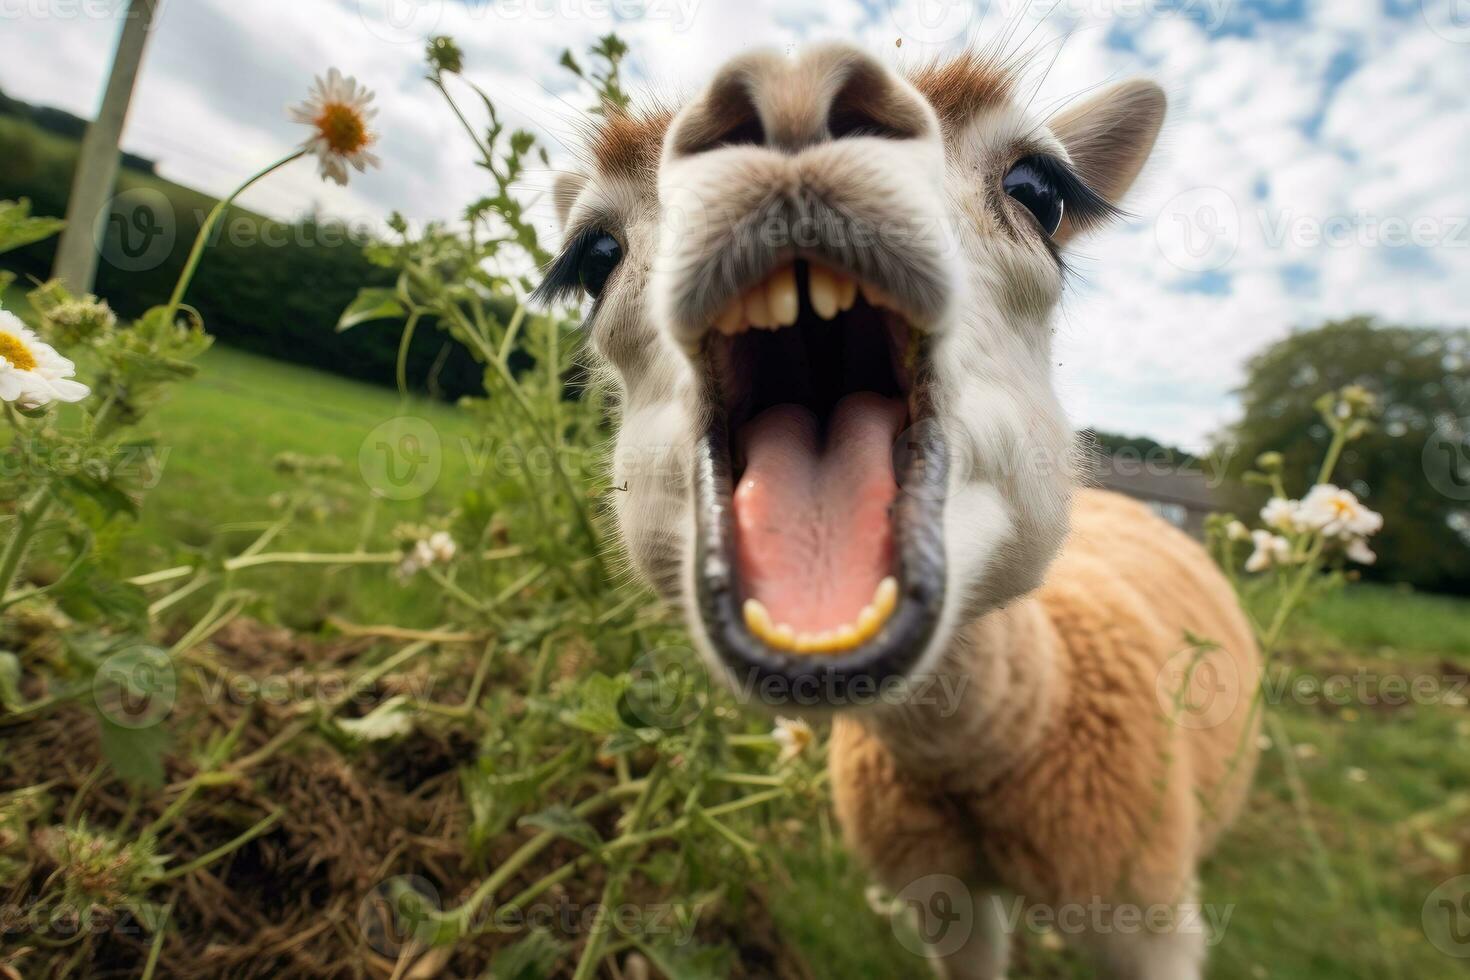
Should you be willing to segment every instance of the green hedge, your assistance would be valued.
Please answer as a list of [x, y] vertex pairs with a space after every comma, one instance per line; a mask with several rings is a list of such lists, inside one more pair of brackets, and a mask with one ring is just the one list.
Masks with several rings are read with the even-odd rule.
[[[313, 366], [343, 376], [392, 385], [400, 332], [392, 322], [369, 323], [343, 335], [335, 333], [336, 320], [360, 287], [392, 285], [392, 273], [369, 264], [362, 253], [365, 238], [334, 222], [309, 219], [288, 225], [233, 207], [220, 223], [218, 238], [199, 270], [187, 299], [203, 313], [208, 330], [223, 343], [278, 359]], [[173, 245], [165, 250], [166, 235], [142, 267], [120, 268], [106, 257], [124, 255], [106, 248], [94, 291], [127, 317], [166, 301], [202, 221], [216, 201], [211, 197], [137, 170], [125, 167], [119, 175], [118, 194], [153, 192], [163, 196], [172, 215]], [[79, 143], [41, 129], [26, 119], [0, 116], [0, 199], [29, 198], [37, 215], [64, 215]], [[448, 398], [481, 391], [479, 368], [463, 350], [433, 329], [420, 329], [409, 351], [410, 382]], [[55, 239], [6, 254], [5, 264], [18, 273], [44, 279], [50, 275], [56, 243]], [[242, 180], [251, 165], [242, 163]]]

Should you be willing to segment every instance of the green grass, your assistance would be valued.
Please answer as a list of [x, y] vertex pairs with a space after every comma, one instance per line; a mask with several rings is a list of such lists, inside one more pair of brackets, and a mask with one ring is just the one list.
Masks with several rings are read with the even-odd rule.
[[[142, 430], [153, 437], [164, 471], [125, 550], [125, 567], [137, 574], [196, 560], [212, 550], [240, 551], [280, 510], [271, 504], [301, 485], [297, 478], [279, 471], [273, 463], [282, 452], [340, 459], [342, 466], [307, 514], [269, 548], [273, 551], [390, 550], [393, 526], [449, 511], [458, 495], [475, 484], [475, 470], [486, 462], [474, 451], [474, 429], [466, 414], [449, 405], [423, 401], [401, 404], [394, 392], [216, 346], [201, 359], [199, 378], [172, 390], [168, 401], [146, 420]], [[320, 569], [269, 566], [239, 572], [238, 584], [280, 601], [271, 604], [287, 621], [306, 626], [332, 614], [422, 626], [435, 613], [382, 566], [338, 569], [324, 575]], [[441, 475], [424, 497], [401, 501], [374, 498], [359, 469], [359, 451], [379, 426], [402, 415], [426, 420], [439, 435]]]
[[[1211, 955], [1210, 977], [1320, 980], [1449, 977], [1455, 964], [1427, 944], [1419, 923], [1424, 900], [1438, 883], [1466, 871], [1464, 855], [1470, 852], [1470, 710], [1450, 703], [1307, 705], [1287, 699], [1271, 708], [1293, 740], [1314, 826], [1324, 842], [1336, 894], [1330, 893], [1313, 861], [1308, 829], [1295, 813], [1280, 753], [1265, 753], [1251, 802], [1230, 836], [1204, 869], [1204, 900], [1232, 912], [1225, 935]], [[254, 533], [229, 526], [273, 519], [268, 499], [295, 485], [271, 463], [283, 451], [342, 459], [340, 485], [325, 494], [322, 519], [291, 530], [272, 550], [383, 548], [393, 523], [444, 510], [478, 479], [475, 454], [464, 447], [476, 434], [465, 415], [445, 405], [413, 403], [402, 409], [395, 393], [220, 348], [202, 358], [200, 379], [180, 387], [147, 424], [168, 454], [163, 477], [125, 545], [126, 566], [137, 573], [194, 559], [226, 545], [237, 551]], [[1470, 672], [1470, 602], [1355, 584], [1310, 609], [1291, 630], [1282, 666], [1288, 678], [1369, 671], [1413, 678]], [[927, 967], [864, 902], [865, 879], [853, 861], [828, 846], [829, 830], [813, 829], [809, 847], [785, 857], [789, 884], [776, 887], [772, 907], [782, 933], [821, 978], [927, 976]], [[333, 571], [274, 568], [241, 572], [238, 583], [260, 592], [285, 619], [305, 626], [331, 614], [403, 624], [424, 623], [434, 616], [383, 567]], [[415, 501], [374, 503], [358, 472], [358, 452], [375, 426], [402, 413], [424, 417], [441, 434], [443, 472], [430, 494]], [[1038, 936], [1024, 935], [1021, 978], [1082, 978], [1091, 975], [1080, 959]]]
[[1363, 584], [1329, 595], [1304, 611], [1295, 627], [1294, 640], [1318, 647], [1336, 647], [1390, 658], [1412, 658], [1439, 654], [1470, 658], [1470, 609], [1462, 598], [1417, 593], [1408, 587]]

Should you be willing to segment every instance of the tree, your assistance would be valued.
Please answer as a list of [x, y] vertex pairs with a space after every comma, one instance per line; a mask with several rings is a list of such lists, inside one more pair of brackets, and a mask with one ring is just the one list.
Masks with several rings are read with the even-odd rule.
[[1266, 348], [1247, 363], [1248, 378], [1242, 390], [1243, 416], [1216, 444], [1215, 454], [1232, 478], [1232, 506], [1242, 514], [1262, 506], [1267, 491], [1237, 481], [1263, 451], [1282, 452], [1286, 472], [1308, 482], [1330, 436], [1313, 404], [1320, 395], [1350, 384], [1361, 385], [1379, 398], [1383, 412], [1374, 429], [1344, 454], [1338, 481], [1384, 515], [1386, 527], [1374, 543], [1380, 558], [1364, 575], [1432, 590], [1470, 593], [1470, 433], [1470, 329], [1441, 330], [1379, 325], [1370, 318], [1357, 317], [1298, 332]]

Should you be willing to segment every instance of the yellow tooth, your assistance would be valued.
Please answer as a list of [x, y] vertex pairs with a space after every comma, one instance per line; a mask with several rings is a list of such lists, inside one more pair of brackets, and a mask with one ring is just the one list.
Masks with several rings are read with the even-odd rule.
[[766, 289], [764, 285], [758, 285], [747, 293], [744, 299], [744, 308], [745, 316], [750, 325], [760, 328], [768, 328], [774, 325], [767, 299]]
[[721, 314], [716, 323], [716, 328], [720, 333], [728, 336], [743, 332], [745, 326], [744, 307], [742, 303], [736, 301], [730, 303]]
[[815, 313], [824, 320], [830, 320], [836, 315], [840, 307], [840, 291], [832, 273], [818, 266], [812, 265], [809, 269], [808, 290], [812, 307]]
[[898, 582], [893, 576], [884, 578], [876, 588], [872, 602], [862, 608], [853, 622], [833, 629], [818, 631], [797, 631], [787, 624], [774, 624], [769, 611], [758, 599], [746, 599], [742, 608], [745, 623], [752, 634], [773, 648], [795, 652], [828, 654], [845, 652], [854, 649], [876, 636], [896, 608], [899, 596]]
[[879, 288], [863, 282], [861, 289], [863, 296], [869, 304], [875, 307], [893, 309], [894, 305], [888, 294]]
[[771, 618], [767, 609], [760, 601], [752, 598], [746, 600], [743, 606], [743, 612], [745, 623], [752, 634], [764, 640], [768, 638], [773, 631]]
[[844, 276], [838, 276], [837, 281], [839, 296], [839, 308], [843, 311], [850, 310], [855, 304], [858, 288], [857, 281]]
[[894, 577], [888, 576], [881, 581], [875, 591], [872, 606], [878, 614], [880, 622], [885, 622], [892, 613], [896, 607], [898, 595], [898, 583]]
[[798, 315], [799, 305], [794, 266], [787, 266], [773, 273], [767, 283], [767, 300], [773, 324], [780, 326], [787, 326], [795, 323]]

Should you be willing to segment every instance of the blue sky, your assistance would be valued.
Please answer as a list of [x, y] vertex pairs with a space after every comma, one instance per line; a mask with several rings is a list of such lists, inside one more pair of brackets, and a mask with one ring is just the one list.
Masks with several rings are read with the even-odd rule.
[[[1424, 325], [1463, 325], [1470, 317], [1470, 123], [1470, 0], [646, 0], [163, 0], [124, 146], [158, 160], [164, 176], [220, 194], [302, 138], [283, 112], [331, 64], [377, 90], [385, 167], [342, 190], [322, 185], [306, 164], [251, 192], [248, 204], [286, 218], [316, 208], [377, 229], [391, 208], [418, 220], [451, 217], [484, 187], [464, 140], [422, 79], [422, 38], [429, 33], [453, 33], [467, 52], [467, 72], [496, 97], [509, 120], [540, 132], [557, 167], [571, 163], [582, 97], [554, 64], [563, 46], [579, 49], [613, 28], [631, 42], [634, 86], [674, 98], [694, 90], [720, 60], [756, 46], [793, 47], [818, 38], [853, 40], [898, 64], [1012, 33], [1014, 47], [1035, 51], [1033, 109], [1041, 116], [1101, 82], [1140, 74], [1158, 79], [1171, 94], [1171, 115], [1159, 151], [1127, 206], [1135, 218], [1080, 245], [1072, 261], [1080, 272], [1058, 320], [1059, 385], [1073, 421], [1197, 446], [1232, 418], [1245, 358], [1293, 328], [1361, 312]], [[118, 0], [0, 0], [0, 87], [12, 95], [91, 114], [119, 27]], [[525, 178], [529, 194], [545, 191], [550, 174], [536, 171]]]

